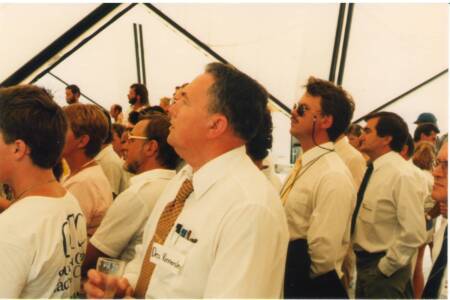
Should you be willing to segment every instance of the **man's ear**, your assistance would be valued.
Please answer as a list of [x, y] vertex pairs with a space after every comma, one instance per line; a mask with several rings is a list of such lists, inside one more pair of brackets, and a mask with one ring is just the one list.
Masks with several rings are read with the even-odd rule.
[[30, 153], [30, 149], [26, 143], [23, 140], [19, 139], [14, 141], [13, 151], [14, 157], [18, 160], [22, 159], [24, 157]]
[[146, 157], [151, 157], [157, 154], [159, 147], [158, 142], [155, 140], [150, 140], [144, 145], [143, 146], [143, 155]]
[[334, 120], [332, 115], [325, 115], [320, 117], [320, 126], [322, 129], [326, 129], [331, 128], [333, 124], [333, 120]]
[[384, 145], [389, 146], [392, 140], [392, 136], [386, 135], [388, 136], [382, 137], [383, 143]]
[[220, 114], [214, 114], [210, 116], [207, 124], [208, 128], [207, 137], [210, 138], [214, 138], [219, 136], [223, 134], [228, 128], [228, 121], [226, 117], [224, 115]]
[[89, 143], [90, 139], [89, 135], [85, 135], [87, 134], [83, 135], [81, 135], [78, 139], [77, 137], [78, 141], [77, 147], [78, 149], [85, 148], [88, 143]]

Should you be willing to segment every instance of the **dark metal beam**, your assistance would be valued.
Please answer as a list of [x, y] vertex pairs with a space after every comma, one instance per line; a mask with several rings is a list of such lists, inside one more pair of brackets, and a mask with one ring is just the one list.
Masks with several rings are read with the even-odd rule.
[[422, 87], [438, 78], [443, 75], [447, 73], [448, 73], [448, 68], [426, 80], [418, 85], [407, 91], [398, 96], [375, 109], [367, 114], [359, 118], [353, 122], [351, 123], [357, 123], [363, 120], [369, 115], [376, 112], [380, 111], [396, 102], [402, 98]]
[[143, 35], [143, 31], [142, 26], [143, 25], [139, 24], [139, 36], [140, 48], [141, 56], [140, 54], [141, 60], [142, 77], [143, 81], [142, 79], [144, 85], [147, 86], [146, 78], [146, 74], [145, 57], [144, 46]]
[[133, 23], [134, 42], [135, 46], [136, 67], [137, 75], [137, 82], [140, 83], [141, 83], [140, 69], [140, 65], [139, 50], [138, 35], [137, 28], [138, 28], [136, 23]]
[[342, 30], [345, 13], [345, 9], [346, 5], [345, 3], [341, 3], [339, 7], [339, 11], [336, 30], [334, 45], [333, 49], [332, 58], [329, 76], [329, 81], [334, 82], [335, 80], [337, 61], [339, 53], [340, 42], [341, 40]]
[[[193, 42], [213, 57], [219, 61], [225, 64], [231, 64], [224, 58], [189, 32], [153, 5], [149, 3], [144, 3], [144, 5], [172, 26], [178, 31], [184, 35]], [[283, 110], [288, 113], [290, 113], [290, 108], [288, 107], [278, 99], [269, 93], [269, 98], [275, 103]]]
[[[75, 52], [80, 48], [87, 43], [113, 23], [132, 8], [136, 5], [135, 3], [131, 4], [111, 18], [109, 21], [104, 24], [93, 33], [84, 39], [79, 43], [72, 49], [66, 53], [59, 59], [49, 67], [44, 70], [32, 79], [30, 83], [34, 83], [58, 65]], [[83, 33], [80, 33], [76, 36], [78, 37]], [[113, 7], [117, 7], [116, 3]], [[95, 25], [93, 23], [91, 26]], [[39, 67], [44, 63], [44, 61]]]
[[351, 27], [353, 10], [354, 6], [354, 3], [350, 3], [348, 9], [344, 37], [342, 50], [340, 64], [337, 82], [337, 85], [342, 85], [346, 59], [348, 46], [350, 35], [350, 31]]
[[63, 49], [101, 19], [113, 10], [120, 4], [105, 3], [100, 5], [66, 32], [49, 45], [2, 82], [0, 86], [9, 86], [17, 84], [24, 80], [55, 55]]

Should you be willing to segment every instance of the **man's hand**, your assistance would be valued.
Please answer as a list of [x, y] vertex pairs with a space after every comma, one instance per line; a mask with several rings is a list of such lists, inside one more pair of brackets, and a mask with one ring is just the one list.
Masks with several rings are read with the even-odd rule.
[[90, 269], [88, 273], [88, 279], [84, 285], [84, 289], [86, 293], [87, 298], [92, 299], [105, 297], [105, 287], [107, 282], [108, 286], [117, 289], [113, 297], [116, 298], [132, 297], [134, 292], [127, 279], [123, 277], [112, 278], [107, 276], [107, 275], [98, 271], [94, 269]]

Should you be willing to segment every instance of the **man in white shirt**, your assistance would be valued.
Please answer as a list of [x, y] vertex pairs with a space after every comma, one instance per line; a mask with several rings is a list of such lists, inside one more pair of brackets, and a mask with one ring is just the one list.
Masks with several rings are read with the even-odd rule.
[[[275, 298], [281, 297], [283, 275], [288, 239], [287, 223], [277, 193], [245, 153], [245, 143], [255, 135], [267, 106], [267, 92], [251, 78], [230, 66], [218, 63], [207, 64], [205, 72], [183, 89], [180, 99], [170, 107], [171, 125], [168, 141], [187, 164], [170, 182], [155, 206], [145, 228], [142, 246], [136, 249], [136, 257], [126, 266], [125, 279], [117, 281], [117, 297], [128, 295], [143, 298]], [[84, 286], [88, 297], [101, 297], [105, 294], [102, 288], [106, 276], [91, 269], [88, 274], [89, 280]]]
[[142, 237], [145, 224], [157, 200], [169, 181], [175, 174], [174, 170], [179, 160], [178, 156], [166, 140], [169, 132], [170, 122], [168, 117], [158, 113], [154, 113], [137, 123], [129, 135], [126, 146], [128, 153], [124, 168], [137, 175], [131, 179], [132, 186], [117, 197], [109, 209], [96, 232], [89, 242], [85, 260], [83, 264], [83, 274], [90, 268], [94, 268], [98, 257], [102, 256], [118, 258], [127, 262], [134, 258], [135, 246], [142, 243]]
[[130, 106], [126, 112], [123, 117], [123, 125], [127, 127], [132, 127], [135, 125], [129, 121], [129, 117], [132, 112], [138, 112], [149, 105], [148, 91], [145, 85], [139, 83], [135, 83], [130, 86], [128, 95], [127, 95]]
[[21, 85], [0, 89], [0, 182], [4, 182], [11, 186], [15, 196], [9, 208], [0, 214], [0, 298], [75, 298], [79, 297], [81, 275], [79, 271], [85, 254], [87, 236], [85, 219], [75, 198], [58, 183], [53, 174], [52, 168], [60, 158], [64, 146], [67, 124], [63, 111], [53, 100], [51, 95], [43, 89], [32, 85]]
[[63, 157], [68, 163], [70, 170], [70, 175], [64, 179], [63, 185], [67, 189], [76, 197], [85, 216], [87, 225], [87, 231], [89, 238], [94, 233], [112, 202], [112, 194], [110, 185], [108, 180], [100, 166], [96, 163], [94, 158], [98, 154], [105, 139], [108, 133], [108, 122], [106, 117], [98, 106], [90, 104], [74, 104], [64, 107], [65, 114], [69, 123], [69, 127], [66, 138], [66, 143], [63, 152]]
[[444, 142], [438, 154], [436, 162], [433, 170], [434, 182], [432, 193], [432, 197], [439, 203], [442, 220], [440, 228], [436, 232], [434, 239], [434, 243], [432, 251], [433, 266], [424, 289], [422, 296], [423, 299], [448, 299], [447, 259], [447, 250], [448, 196], [448, 143]]
[[356, 298], [405, 298], [412, 297], [411, 276], [411, 259], [418, 247], [424, 243], [426, 235], [425, 229], [424, 204], [422, 187], [408, 164], [399, 154], [407, 138], [408, 132], [408, 127], [401, 117], [393, 113], [387, 112], [380, 112], [367, 116], [367, 124], [361, 137], [362, 144], [360, 150], [369, 156], [372, 164], [368, 166], [366, 173], [358, 193], [358, 200], [352, 220], [353, 243], [357, 261], [357, 275]]
[[341, 282], [342, 274], [342, 263], [349, 246], [350, 236], [350, 220], [355, 200], [355, 189], [352, 176], [342, 160], [336, 152], [333, 143], [348, 127], [352, 114], [353, 101], [346, 91], [330, 82], [310, 77], [306, 86], [306, 91], [292, 111], [290, 133], [300, 141], [303, 153], [298, 159], [296, 166], [301, 160], [301, 169], [295, 168], [282, 188], [281, 195], [285, 203], [285, 211], [289, 225], [290, 239], [286, 268], [284, 294], [285, 298], [339, 298], [348, 296]]

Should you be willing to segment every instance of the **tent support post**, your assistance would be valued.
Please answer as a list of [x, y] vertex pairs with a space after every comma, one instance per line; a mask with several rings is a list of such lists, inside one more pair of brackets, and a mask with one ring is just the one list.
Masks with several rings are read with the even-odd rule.
[[340, 43], [344, 18], [346, 4], [345, 3], [341, 3], [339, 7], [339, 12], [338, 16], [336, 32], [335, 37], [334, 46], [332, 55], [332, 59], [329, 76], [329, 81], [334, 82], [335, 82], [336, 69], [339, 52]]
[[147, 86], [146, 77], [146, 71], [144, 50], [143, 33], [143, 29], [142, 24], [139, 24], [139, 28], [138, 26], [139, 32], [139, 40], [140, 48], [141, 56], [140, 54], [141, 60], [142, 79], [144, 85]]
[[350, 34], [354, 4], [355, 3], [350, 3], [348, 8], [346, 24], [343, 43], [341, 57], [339, 71], [337, 81], [337, 85], [341, 86], [342, 84], [345, 66], [347, 52]]
[[138, 37], [137, 28], [137, 24], [133, 22], [134, 41], [135, 49], [136, 62], [137, 78], [137, 82], [140, 83], [141, 83], [140, 69], [140, 65], [139, 48]]

